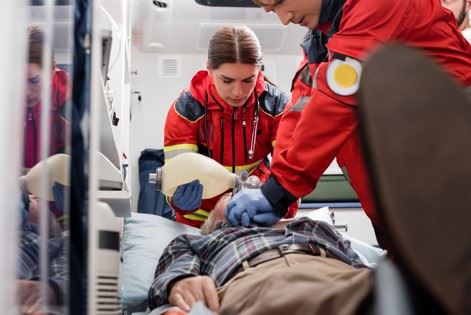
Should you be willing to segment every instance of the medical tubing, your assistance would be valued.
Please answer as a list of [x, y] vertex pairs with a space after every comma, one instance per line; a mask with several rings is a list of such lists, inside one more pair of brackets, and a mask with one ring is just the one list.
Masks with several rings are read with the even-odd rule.
[[212, 154], [211, 149], [209, 143], [209, 137], [207, 121], [207, 97], [208, 99], [207, 91], [204, 96], [204, 132], [207, 149], [208, 153], [208, 157], [212, 158]]
[[221, 163], [223, 163], [223, 159], [224, 145], [224, 119], [222, 116], [220, 119], [221, 138], [220, 155], [220, 159]]
[[232, 173], [235, 173], [235, 149], [236, 151], [235, 144], [235, 123], [237, 119], [237, 110], [239, 110], [235, 107], [233, 108], [232, 123], [231, 133], [232, 143]]
[[[222, 164], [223, 162], [224, 144], [224, 120], [223, 115], [221, 115], [220, 120], [221, 137], [220, 156], [220, 160]], [[218, 105], [222, 112], [224, 109], [222, 106], [212, 94], [211, 96], [214, 102]]]
[[253, 159], [254, 157], [256, 141], [258, 124], [259, 117], [259, 100], [258, 96], [256, 92], [254, 92], [255, 97], [256, 101], [256, 106], [254, 110], [253, 122], [253, 126], [251, 141], [251, 146], [249, 150], [249, 159]]
[[248, 152], [247, 148], [247, 144], [246, 125], [246, 107], [244, 104], [243, 109], [242, 119], [243, 135], [244, 154], [244, 158], [245, 164], [247, 164]]
[[[252, 159], [254, 158], [255, 148], [257, 132], [258, 124], [258, 106], [257, 107], [255, 110], [254, 114], [253, 129], [251, 143], [251, 147], [249, 151], [249, 158]], [[258, 102], [257, 104], [258, 105]]]

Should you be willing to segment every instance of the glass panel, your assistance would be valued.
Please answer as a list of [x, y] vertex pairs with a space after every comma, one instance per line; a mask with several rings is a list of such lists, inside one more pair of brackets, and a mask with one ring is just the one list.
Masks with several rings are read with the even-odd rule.
[[63, 314], [67, 313], [68, 260], [67, 256], [69, 204], [70, 142], [69, 136], [71, 106], [70, 99], [72, 87], [71, 77], [73, 22], [73, 5], [71, 1], [52, 1], [32, 0], [27, 8], [28, 18], [25, 69], [25, 94], [23, 99], [24, 115], [21, 190], [19, 230], [19, 251], [17, 274], [18, 306], [20, 313], [28, 313]]
[[24, 97], [25, 44], [24, 40], [25, 30], [24, 26], [26, 21], [25, 6], [21, 1], [0, 1], [0, 39], [2, 46], [0, 53], [0, 98], [0, 146], [3, 150], [0, 150], [0, 173], [2, 177], [0, 184], [0, 203], [3, 209], [0, 213], [0, 245], [1, 251], [0, 268], [0, 310], [5, 314], [15, 314], [16, 282], [15, 275], [18, 249], [17, 242], [17, 234], [18, 201], [19, 191], [18, 178], [20, 166], [20, 149], [22, 145], [20, 140], [22, 136], [23, 109]]

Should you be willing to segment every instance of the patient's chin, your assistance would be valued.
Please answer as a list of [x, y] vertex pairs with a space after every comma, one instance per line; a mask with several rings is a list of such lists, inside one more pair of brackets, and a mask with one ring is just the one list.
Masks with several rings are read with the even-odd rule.
[[201, 233], [202, 235], [206, 235], [211, 233], [220, 228], [228, 222], [224, 219], [218, 220], [213, 220], [210, 218], [208, 218], [203, 224], [201, 227]]
[[200, 229], [202, 235], [207, 235], [211, 233], [214, 229], [213, 225], [214, 225], [212, 220], [208, 218], [202, 225]]

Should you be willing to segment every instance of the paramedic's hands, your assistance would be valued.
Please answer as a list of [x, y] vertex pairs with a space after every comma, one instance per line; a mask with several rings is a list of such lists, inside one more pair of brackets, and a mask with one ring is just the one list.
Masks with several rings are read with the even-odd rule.
[[213, 279], [208, 276], [195, 276], [181, 279], [176, 281], [171, 288], [170, 294], [168, 299], [171, 304], [189, 312], [194, 303], [201, 300], [212, 312], [219, 312], [219, 302], [216, 287]]
[[203, 190], [203, 186], [200, 184], [199, 180], [194, 180], [194, 181], [178, 186], [176, 190], [173, 195], [173, 204], [177, 207], [182, 210], [194, 210], [199, 208], [201, 204], [202, 194]]
[[246, 189], [237, 193], [229, 202], [225, 212], [226, 218], [231, 225], [236, 226], [242, 225], [247, 227], [253, 224], [264, 226], [271, 226], [278, 222], [280, 218], [275, 212], [268, 200], [264, 196], [260, 189]]

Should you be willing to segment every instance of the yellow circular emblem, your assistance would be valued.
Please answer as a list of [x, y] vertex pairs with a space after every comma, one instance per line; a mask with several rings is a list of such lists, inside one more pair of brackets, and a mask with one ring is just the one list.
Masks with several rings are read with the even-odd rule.
[[327, 83], [330, 89], [335, 93], [342, 96], [347, 96], [355, 94], [358, 90], [360, 77], [362, 68], [360, 62], [352, 58], [347, 57], [345, 60], [334, 59], [329, 63], [327, 71]]
[[358, 80], [356, 71], [351, 65], [347, 64], [341, 64], [335, 69], [334, 74], [334, 79], [337, 84], [341, 87], [347, 88], [353, 86], [357, 81]]

